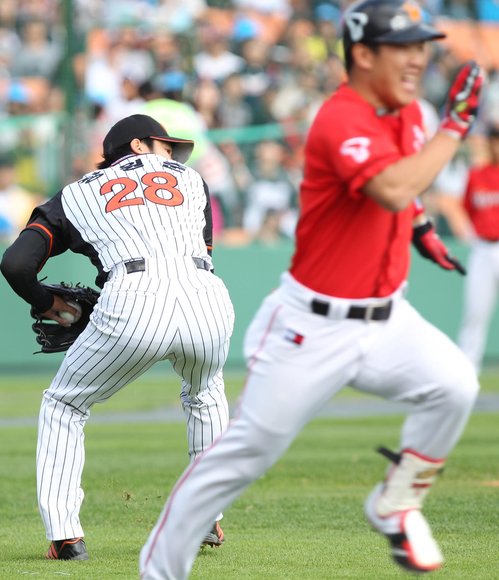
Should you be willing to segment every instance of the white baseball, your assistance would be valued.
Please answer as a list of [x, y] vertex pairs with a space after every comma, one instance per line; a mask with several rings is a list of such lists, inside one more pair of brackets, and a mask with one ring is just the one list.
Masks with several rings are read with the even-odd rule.
[[75, 322], [80, 318], [82, 310], [81, 306], [75, 301], [67, 301], [67, 304], [75, 309], [80, 313], [76, 316], [71, 313], [67, 311], [62, 310], [59, 312], [59, 316], [71, 324]]

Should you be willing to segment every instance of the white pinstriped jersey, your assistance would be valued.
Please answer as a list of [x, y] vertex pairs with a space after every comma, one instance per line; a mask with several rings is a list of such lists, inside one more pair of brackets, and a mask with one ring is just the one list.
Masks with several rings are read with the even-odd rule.
[[[41, 312], [47, 312], [54, 303], [52, 295], [38, 283], [37, 276], [48, 259], [69, 250], [87, 256], [98, 270], [96, 284], [103, 289], [87, 325], [67, 352], [56, 377], [43, 396], [37, 451], [37, 472], [39, 507], [49, 540], [80, 537], [84, 534], [78, 514], [83, 498], [81, 479], [84, 461], [83, 427], [93, 405], [103, 402], [140, 376], [157, 362], [168, 360], [182, 380], [181, 401], [186, 418], [189, 456], [193, 460], [212, 444], [226, 429], [229, 417], [222, 370], [227, 355], [234, 322], [234, 312], [228, 291], [220, 278], [193, 257], [201, 258], [211, 264], [212, 217], [208, 187], [197, 172], [179, 163], [154, 154], [132, 155], [121, 159], [110, 168], [94, 171], [68, 186], [34, 210], [27, 226], [7, 253], [9, 282], [17, 293]], [[140, 267], [129, 270], [123, 263], [141, 258]]]
[[109, 271], [116, 263], [141, 258], [165, 259], [172, 257], [194, 256], [203, 258], [211, 263], [203, 232], [206, 225], [205, 211], [207, 199], [202, 178], [196, 171], [182, 164], [154, 154], [126, 156], [107, 169], [93, 171], [78, 181], [66, 186], [62, 191], [62, 205], [66, 216], [81, 235], [83, 239], [96, 249], [104, 270]]

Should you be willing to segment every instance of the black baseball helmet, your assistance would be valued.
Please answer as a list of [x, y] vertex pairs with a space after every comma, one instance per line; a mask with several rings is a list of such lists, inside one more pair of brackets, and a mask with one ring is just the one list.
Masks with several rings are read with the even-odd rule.
[[374, 44], [405, 44], [433, 40], [443, 39], [447, 36], [435, 28], [424, 22], [421, 8], [415, 0], [362, 0], [350, 6], [343, 16], [342, 23], [343, 42], [345, 57], [350, 54], [351, 48], [355, 43]]

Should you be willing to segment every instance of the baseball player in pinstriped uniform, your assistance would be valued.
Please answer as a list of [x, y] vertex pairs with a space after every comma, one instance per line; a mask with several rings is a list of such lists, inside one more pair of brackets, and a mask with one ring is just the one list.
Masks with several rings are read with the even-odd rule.
[[[38, 284], [37, 274], [47, 259], [69, 249], [88, 256], [99, 271], [96, 284], [103, 289], [88, 326], [68, 351], [54, 380], [44, 394], [40, 414], [37, 453], [37, 473], [39, 508], [51, 544], [46, 558], [88, 560], [79, 513], [84, 494], [80, 486], [84, 461], [83, 428], [93, 404], [103, 402], [159, 361], [168, 359], [182, 379], [181, 399], [187, 420], [187, 431], [190, 459], [194, 460], [225, 430], [228, 420], [228, 407], [224, 391], [222, 368], [227, 356], [235, 316], [228, 292], [221, 279], [214, 275], [211, 254], [212, 232], [211, 210], [208, 189], [200, 175], [185, 164], [194, 146], [193, 142], [169, 136], [162, 125], [146, 115], [133, 115], [118, 122], [104, 139], [104, 160], [96, 170], [67, 186], [47, 203], [35, 209], [26, 228], [4, 255], [0, 268], [15, 292], [50, 318], [64, 325], [69, 324], [58, 315], [60, 310], [78, 313]], [[220, 545], [225, 540], [217, 521], [201, 540], [211, 545]]]
[[344, 385], [392, 400], [410, 402], [414, 405], [402, 429], [400, 451], [379, 450], [393, 462], [383, 483], [377, 485], [365, 503], [365, 512], [373, 527], [389, 539], [394, 560], [409, 571], [426, 572], [441, 567], [442, 555], [421, 512], [423, 501], [465, 426], [479, 388], [473, 366], [450, 339], [422, 318], [404, 298], [413, 235], [426, 255], [448, 270], [458, 267], [439, 240], [429, 241], [431, 231], [414, 205], [414, 199], [426, 189], [455, 152], [474, 119], [481, 84], [480, 69], [474, 62], [464, 66], [450, 90], [447, 109], [436, 136], [424, 146], [421, 112], [415, 100], [418, 83], [427, 63], [426, 41], [445, 36], [423, 22], [418, 4], [401, 0], [365, 0], [350, 7], [344, 18], [343, 36], [349, 80], [321, 108], [309, 132], [306, 145], [304, 178], [300, 193], [301, 213], [296, 235], [296, 249], [290, 270], [283, 274], [280, 287], [266, 298], [247, 331], [244, 348], [249, 371], [238, 414], [222, 437], [185, 471], [173, 490], [140, 556], [141, 580], [186, 580], [196, 555], [199, 543], [217, 511], [224, 509], [275, 462], [301, 430]]

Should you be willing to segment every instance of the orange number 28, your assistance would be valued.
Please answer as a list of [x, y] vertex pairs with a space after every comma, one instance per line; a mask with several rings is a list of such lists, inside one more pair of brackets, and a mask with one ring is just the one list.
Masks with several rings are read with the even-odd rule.
[[[147, 200], [155, 204], [169, 206], [171, 207], [181, 205], [184, 200], [182, 193], [176, 188], [178, 181], [172, 174], [164, 172], [155, 172], [143, 175], [141, 179], [142, 183], [147, 186], [144, 190], [144, 195]], [[144, 200], [139, 197], [126, 200], [126, 196], [136, 190], [138, 186], [137, 182], [129, 178], [121, 177], [109, 181], [104, 184], [99, 193], [103, 195], [113, 192], [114, 185], [119, 185], [123, 186], [121, 190], [113, 195], [106, 205], [106, 212], [110, 212], [126, 206], [139, 205], [144, 205]], [[166, 199], [158, 195], [158, 191], [166, 191], [170, 193], [171, 197]], [[164, 178], [165, 182], [155, 180]]]

